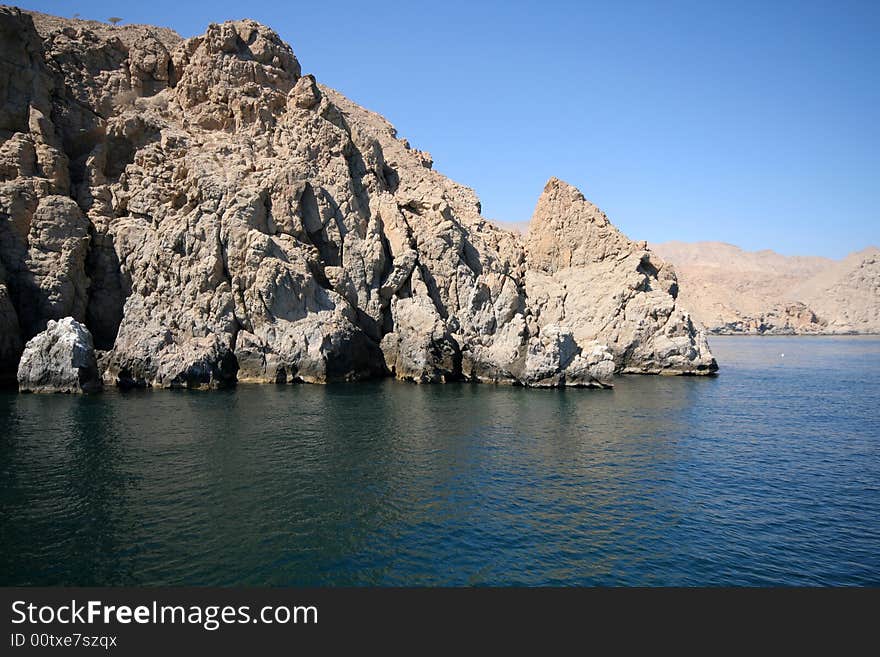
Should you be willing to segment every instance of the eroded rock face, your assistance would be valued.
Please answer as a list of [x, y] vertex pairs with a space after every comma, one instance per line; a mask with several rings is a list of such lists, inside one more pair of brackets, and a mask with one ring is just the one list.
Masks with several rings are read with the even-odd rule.
[[571, 331], [572, 339], [581, 349], [601, 345], [610, 351], [617, 371], [636, 373], [667, 373], [698, 374], [716, 371], [717, 365], [709, 350], [704, 331], [696, 327], [689, 316], [677, 303], [678, 285], [674, 270], [648, 249], [645, 242], [633, 242], [617, 230], [600, 210], [586, 200], [578, 190], [557, 179], [551, 179], [546, 185], [529, 226], [526, 248], [527, 255], [526, 292], [530, 301], [532, 331], [541, 333], [551, 326], [565, 326]]
[[733, 319], [725, 323], [713, 325], [710, 331], [721, 334], [793, 335], [798, 334], [814, 334], [826, 332], [828, 328], [827, 322], [821, 319], [809, 308], [805, 304], [797, 303], [775, 304], [757, 315], [738, 315]]
[[30, 78], [29, 86], [0, 90], [15, 101], [0, 137], [0, 252], [11, 309], [5, 307], [0, 286], [0, 321], [19, 326], [19, 339], [29, 339], [52, 319], [69, 315], [88, 324], [101, 350], [104, 382], [121, 385], [210, 388], [235, 382], [325, 382], [388, 375], [419, 382], [470, 380], [542, 386], [604, 386], [613, 372], [707, 373], [715, 367], [703, 335], [676, 306], [675, 273], [644, 248], [621, 235], [574, 189], [553, 179], [539, 203], [528, 242], [483, 220], [475, 193], [433, 171], [431, 155], [411, 148], [384, 119], [304, 75], [292, 50], [271, 30], [250, 20], [211, 25], [203, 36], [183, 41], [165, 31], [57, 19], [2, 9], [0, 22], [9, 26], [0, 64]]
[[29, 340], [25, 347], [18, 367], [17, 378], [20, 392], [48, 392], [81, 393], [96, 392], [101, 389], [101, 380], [91, 335], [85, 326], [68, 316], [58, 321], [50, 320], [45, 330]]
[[40, 198], [33, 214], [29, 219], [28, 230], [22, 241], [28, 245], [20, 262], [9, 262], [9, 269], [12, 295], [17, 302], [19, 320], [25, 335], [32, 335], [44, 329], [49, 318], [71, 317], [84, 320], [87, 301], [88, 280], [85, 273], [85, 263], [89, 238], [89, 224], [77, 204], [69, 196], [49, 195]]
[[449, 333], [445, 324], [428, 296], [405, 297], [392, 299], [391, 312], [394, 329], [383, 337], [381, 347], [386, 365], [391, 374], [398, 378], [422, 383], [447, 381], [461, 379], [461, 351], [458, 343]]

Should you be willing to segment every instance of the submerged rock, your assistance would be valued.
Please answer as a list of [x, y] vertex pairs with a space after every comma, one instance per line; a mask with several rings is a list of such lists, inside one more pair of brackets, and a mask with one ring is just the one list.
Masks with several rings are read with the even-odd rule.
[[45, 330], [26, 343], [18, 368], [17, 378], [20, 392], [46, 392], [87, 393], [101, 391], [102, 384], [91, 334], [84, 326], [72, 318], [68, 317], [58, 321], [50, 320]]
[[[211, 25], [204, 35], [184, 40], [164, 29], [59, 19], [2, 8], [0, 16], [4, 37], [0, 62], [10, 77], [30, 82], [4, 88], [6, 113], [0, 117], [0, 255], [11, 307], [0, 290], [0, 321], [20, 328], [20, 340], [31, 338], [51, 320], [70, 315], [94, 330], [106, 382], [123, 386], [213, 387], [241, 381], [319, 383], [390, 375], [417, 382], [464, 380], [543, 386], [605, 386], [613, 372], [709, 373], [716, 368], [702, 332], [678, 306], [675, 273], [647, 249], [623, 236], [575, 189], [553, 178], [539, 201], [527, 241], [483, 219], [475, 192], [434, 171], [431, 156], [408, 145], [388, 122], [304, 74], [291, 48], [267, 27], [248, 20]], [[2, 347], [15, 354], [15, 334]]]

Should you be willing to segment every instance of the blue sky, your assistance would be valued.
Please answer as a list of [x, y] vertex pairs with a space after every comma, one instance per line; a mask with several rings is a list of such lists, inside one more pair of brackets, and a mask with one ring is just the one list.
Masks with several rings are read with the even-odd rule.
[[263, 0], [198, 2], [152, 0], [148, 2], [23, 2], [21, 6], [55, 14], [100, 19], [119, 15], [124, 21], [166, 25], [186, 36], [200, 34], [208, 23], [249, 16], [274, 27], [292, 46], [306, 72], [388, 118], [414, 146], [432, 152], [436, 169], [477, 190], [487, 217], [510, 221], [527, 221], [546, 179], [554, 175], [576, 185], [634, 240], [721, 240], [750, 249], [770, 248], [786, 254], [812, 254], [839, 257], [880, 240], [880, 2], [525, 2], [399, 2], [395, 1], [269, 2]]

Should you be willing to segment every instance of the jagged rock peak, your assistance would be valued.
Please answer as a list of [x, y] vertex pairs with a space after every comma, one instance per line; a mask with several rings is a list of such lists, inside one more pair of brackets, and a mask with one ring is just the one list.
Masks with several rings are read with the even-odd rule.
[[[528, 250], [532, 264], [545, 271], [552, 272], [564, 267], [579, 266], [617, 256], [635, 249], [636, 245], [612, 225], [605, 214], [597, 207], [586, 199], [579, 189], [553, 176], [545, 186], [528, 227]], [[644, 249], [644, 243], [638, 247]]]
[[264, 127], [272, 122], [277, 114], [285, 105], [288, 92], [293, 88], [301, 74], [301, 67], [290, 46], [282, 41], [276, 32], [252, 20], [241, 20], [209, 25], [206, 34], [189, 39], [174, 51], [172, 62], [173, 72], [172, 83], [181, 106], [192, 113], [191, 118], [199, 126], [206, 129], [241, 129], [256, 122]]
[[551, 178], [545, 187], [530, 222], [526, 242], [526, 290], [537, 331], [545, 331], [548, 326], [568, 326], [578, 345], [604, 344], [613, 355], [618, 372], [703, 374], [717, 371], [717, 364], [711, 354], [704, 332], [677, 303], [678, 285], [675, 270], [647, 248], [646, 242], [633, 242], [611, 224], [606, 216], [576, 188], [556, 178]]

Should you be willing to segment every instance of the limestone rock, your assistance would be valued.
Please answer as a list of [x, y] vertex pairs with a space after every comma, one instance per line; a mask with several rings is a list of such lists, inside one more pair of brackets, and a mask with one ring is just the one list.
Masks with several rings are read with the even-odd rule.
[[483, 219], [475, 192], [435, 172], [430, 155], [411, 147], [386, 120], [304, 74], [292, 49], [271, 29], [249, 20], [210, 25], [204, 35], [184, 40], [169, 31], [147, 26], [110, 26], [0, 9], [0, 73], [15, 82], [0, 88], [5, 115], [0, 116], [0, 257], [6, 276], [0, 283], [0, 323], [10, 328], [0, 345], [13, 361], [20, 344], [62, 316], [87, 323], [100, 350], [104, 382], [121, 386], [216, 387], [242, 381], [319, 383], [389, 375], [420, 382], [463, 380], [542, 386], [603, 386], [614, 372], [709, 373], [715, 368], [703, 335], [676, 304], [676, 274], [640, 244], [629, 241], [574, 189], [552, 180], [538, 206], [528, 241]]
[[590, 352], [583, 354], [583, 349], [576, 342], [570, 329], [548, 324], [540, 333], [529, 342], [523, 375], [523, 383], [533, 387], [558, 387], [563, 386], [608, 387], [614, 371], [613, 356], [603, 345], [594, 345]]
[[89, 239], [89, 224], [74, 200], [64, 196], [50, 195], [41, 198], [31, 218], [26, 238], [28, 249], [19, 269], [10, 267], [10, 273], [27, 273], [13, 277], [12, 294], [17, 297], [19, 320], [27, 336], [32, 335], [44, 328], [48, 319], [70, 316], [83, 321], [86, 311], [88, 280], [84, 269]]
[[251, 20], [210, 24], [205, 35], [188, 40], [175, 50], [172, 60], [177, 79], [174, 86], [174, 92], [181, 106], [199, 127], [207, 129], [241, 129], [258, 122], [263, 128], [271, 125], [285, 104], [287, 95], [300, 76], [300, 66], [289, 46], [281, 41], [275, 32]]
[[737, 314], [726, 322], [713, 324], [710, 331], [721, 334], [750, 334], [785, 335], [825, 333], [829, 331], [827, 321], [821, 319], [808, 307], [802, 303], [778, 303], [770, 305], [763, 311], [756, 315], [749, 315], [742, 313]]
[[448, 381], [462, 378], [460, 349], [458, 344], [451, 336], [429, 297], [419, 296], [392, 300], [391, 310], [395, 329], [383, 337], [381, 345], [387, 369], [398, 378], [422, 383]]
[[716, 371], [717, 365], [708, 348], [705, 334], [677, 304], [678, 287], [675, 272], [643, 243], [632, 242], [611, 225], [604, 213], [587, 201], [577, 189], [553, 177], [546, 185], [529, 226], [526, 247], [527, 270], [525, 284], [532, 319], [539, 334], [552, 327], [567, 327], [575, 345], [602, 344], [610, 350], [617, 371], [628, 373], [659, 373], [702, 374]]
[[101, 389], [101, 381], [91, 335], [87, 328], [69, 316], [58, 321], [50, 320], [45, 331], [38, 334], [26, 344], [19, 364], [17, 376], [20, 392], [52, 392], [81, 393], [96, 392]]
[[298, 80], [289, 94], [289, 100], [295, 107], [308, 110], [314, 108], [320, 101], [321, 95], [314, 76], [310, 75], [305, 75]]

